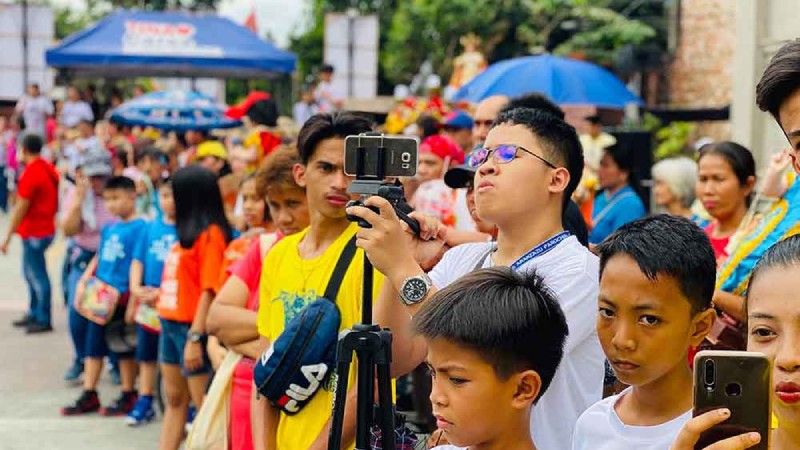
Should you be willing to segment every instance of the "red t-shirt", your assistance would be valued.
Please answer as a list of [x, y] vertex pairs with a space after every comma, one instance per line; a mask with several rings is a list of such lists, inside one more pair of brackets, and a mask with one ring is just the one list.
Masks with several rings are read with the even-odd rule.
[[729, 255], [725, 250], [730, 240], [730, 236], [722, 238], [717, 238], [713, 237], [715, 227], [714, 223], [711, 223], [704, 228], [704, 229], [709, 239], [714, 252], [718, 267], [724, 262], [726, 261]]
[[55, 218], [58, 208], [58, 189], [59, 175], [54, 166], [43, 158], [36, 158], [28, 164], [23, 171], [18, 183], [18, 196], [29, 201], [30, 206], [16, 232], [24, 239], [46, 237], [55, 235]]

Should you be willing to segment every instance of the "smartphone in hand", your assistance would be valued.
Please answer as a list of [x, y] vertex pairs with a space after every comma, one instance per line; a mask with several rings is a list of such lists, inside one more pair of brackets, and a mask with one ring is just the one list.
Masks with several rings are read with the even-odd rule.
[[769, 446], [771, 415], [771, 392], [772, 388], [771, 371], [771, 363], [765, 354], [753, 352], [733, 351], [700, 351], [694, 358], [694, 416], [723, 407], [730, 409], [731, 415], [728, 420], [704, 432], [694, 448], [702, 449], [718, 441], [748, 432], [758, 432], [761, 436], [761, 442], [752, 449], [767, 450]]

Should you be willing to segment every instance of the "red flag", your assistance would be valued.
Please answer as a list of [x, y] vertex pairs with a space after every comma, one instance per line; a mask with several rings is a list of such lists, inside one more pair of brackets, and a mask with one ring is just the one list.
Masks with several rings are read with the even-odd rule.
[[250, 13], [244, 22], [244, 26], [252, 31], [257, 34], [258, 30], [256, 19], [256, 15], [255, 4], [252, 8]]

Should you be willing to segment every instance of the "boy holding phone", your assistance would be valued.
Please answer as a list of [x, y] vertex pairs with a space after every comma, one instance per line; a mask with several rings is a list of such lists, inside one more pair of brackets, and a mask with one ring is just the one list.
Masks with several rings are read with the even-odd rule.
[[693, 376], [687, 361], [688, 348], [699, 345], [711, 328], [716, 313], [711, 307], [716, 269], [713, 251], [703, 231], [687, 219], [665, 215], [658, 215], [627, 224], [608, 237], [597, 249], [600, 259], [600, 291], [598, 301], [597, 330], [603, 350], [618, 379], [629, 387], [618, 395], [603, 399], [584, 412], [577, 422], [572, 450], [635, 448], [639, 450], [668, 449], [683, 426], [691, 418], [693, 402]]

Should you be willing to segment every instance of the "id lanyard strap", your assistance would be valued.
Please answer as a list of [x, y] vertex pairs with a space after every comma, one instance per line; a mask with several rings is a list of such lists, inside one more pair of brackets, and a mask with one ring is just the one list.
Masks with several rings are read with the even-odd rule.
[[524, 265], [534, 259], [547, 253], [564, 240], [571, 236], [570, 231], [564, 231], [550, 238], [529, 251], [510, 266], [512, 270], [517, 270]]

